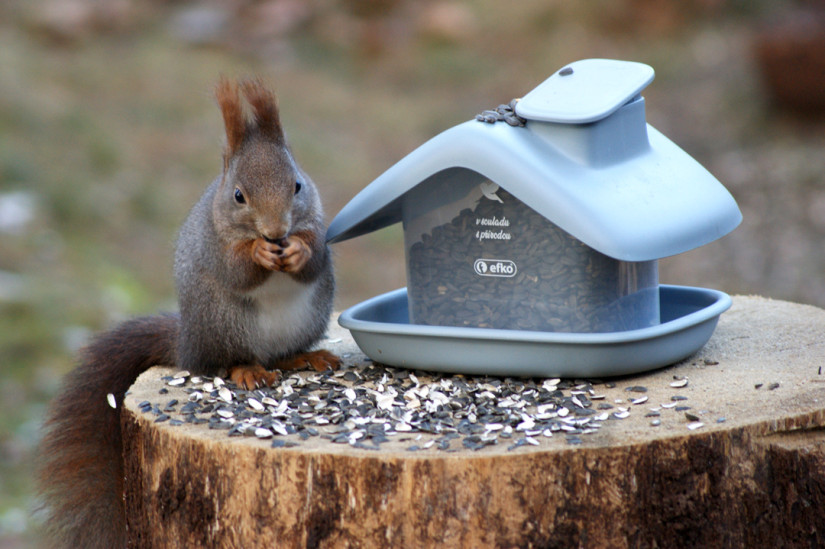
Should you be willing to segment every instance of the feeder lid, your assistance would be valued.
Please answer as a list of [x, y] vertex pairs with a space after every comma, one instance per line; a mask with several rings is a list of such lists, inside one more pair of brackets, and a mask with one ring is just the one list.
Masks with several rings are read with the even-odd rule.
[[[732, 231], [743, 219], [733, 197], [712, 175], [684, 151], [645, 122], [644, 101], [638, 93], [650, 80], [653, 71], [641, 68], [635, 63], [600, 60], [569, 64], [574, 73], [566, 78], [582, 75], [582, 84], [558, 93], [559, 109], [546, 100], [563, 76], [559, 73], [525, 96], [529, 118], [525, 127], [514, 127], [504, 123], [465, 122], [434, 137], [402, 159], [355, 196], [328, 225], [327, 242], [343, 241], [402, 221], [402, 205], [409, 190], [421, 184], [448, 186], [457, 169], [469, 170], [497, 184], [562, 229], [604, 255], [625, 261], [646, 261], [678, 254], [711, 242]], [[589, 99], [580, 110], [572, 99], [578, 94]], [[606, 72], [604, 79], [597, 78], [595, 67]], [[600, 100], [603, 92], [610, 98]]]
[[549, 122], [577, 124], [593, 122], [607, 117], [639, 94], [654, 79], [654, 70], [649, 66], [641, 63], [601, 59], [585, 59], [568, 65], [554, 74], [520, 100], [515, 107], [516, 114], [526, 119]]

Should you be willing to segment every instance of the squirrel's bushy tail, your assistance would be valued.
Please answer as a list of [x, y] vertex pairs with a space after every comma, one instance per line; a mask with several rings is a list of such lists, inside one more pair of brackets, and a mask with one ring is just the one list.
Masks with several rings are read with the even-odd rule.
[[[47, 415], [38, 456], [37, 479], [43, 508], [46, 512], [45, 525], [49, 539], [55, 547], [80, 548], [125, 548], [125, 517], [123, 505], [123, 466], [120, 418], [120, 409], [125, 393], [139, 375], [153, 365], [173, 365], [179, 324], [178, 315], [160, 315], [132, 319], [96, 337], [81, 353], [79, 366], [66, 376], [61, 390], [51, 405]], [[114, 394], [118, 409], [113, 409], [108, 402], [107, 394]]]

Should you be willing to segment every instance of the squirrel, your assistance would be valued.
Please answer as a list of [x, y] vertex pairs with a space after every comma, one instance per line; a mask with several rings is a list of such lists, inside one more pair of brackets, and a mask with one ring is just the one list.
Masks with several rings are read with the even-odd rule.
[[[319, 371], [340, 366], [340, 359], [327, 350], [307, 351], [325, 334], [333, 304], [334, 280], [330, 249], [326, 246], [322, 207], [316, 186], [294, 160], [281, 126], [276, 97], [259, 79], [232, 81], [221, 77], [215, 93], [223, 118], [226, 136], [222, 174], [209, 185], [180, 228], [173, 265], [180, 313], [141, 317], [127, 321], [99, 335], [80, 351], [79, 365], [65, 377], [63, 387], [47, 411], [38, 457], [37, 484], [46, 515], [45, 527], [51, 542], [58, 547], [126, 547], [120, 409], [126, 391], [141, 373], [154, 365], [167, 365], [202, 375], [215, 375], [224, 370], [235, 384], [246, 389], [278, 382], [278, 370], [311, 367]], [[114, 409], [107, 401], [114, 395]]]

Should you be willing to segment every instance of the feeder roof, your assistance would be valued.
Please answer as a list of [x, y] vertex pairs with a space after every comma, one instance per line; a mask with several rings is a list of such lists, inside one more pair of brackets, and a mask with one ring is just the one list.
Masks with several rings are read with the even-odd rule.
[[[469, 121], [445, 131], [420, 146], [363, 189], [332, 219], [327, 234], [328, 242], [338, 242], [383, 228], [402, 220], [402, 203], [407, 192], [422, 183], [458, 167], [473, 171], [494, 182], [583, 243], [611, 257], [626, 261], [646, 261], [681, 253], [717, 239], [734, 229], [741, 221], [741, 213], [729, 192], [701, 165], [645, 121], [644, 101], [638, 93], [652, 80], [652, 69], [641, 64], [606, 60], [584, 60], [565, 67], [526, 96], [515, 111], [527, 120], [525, 127]], [[607, 90], [609, 102], [595, 89]], [[582, 76], [580, 84], [570, 85], [577, 76]]]
[[654, 78], [654, 71], [650, 66], [640, 63], [608, 60], [604, 59], [588, 59], [570, 64], [553, 75], [521, 99], [516, 107], [517, 114], [527, 119], [548, 122], [581, 124], [598, 121], [610, 115], [639, 94]]

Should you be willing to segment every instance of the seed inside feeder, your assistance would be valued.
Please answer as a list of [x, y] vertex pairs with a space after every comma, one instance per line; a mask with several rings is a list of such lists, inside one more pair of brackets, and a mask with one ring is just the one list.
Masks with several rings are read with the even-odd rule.
[[657, 261], [631, 262], [619, 261], [596, 251], [570, 235], [504, 190], [474, 172], [457, 169], [441, 178], [449, 179], [450, 200], [445, 206], [444, 183], [441, 179], [416, 187], [404, 204], [405, 243], [408, 250], [408, 291], [411, 321], [420, 324], [566, 332], [613, 332], [653, 326], [659, 322]]

